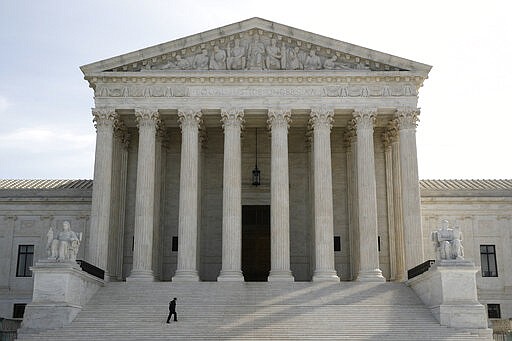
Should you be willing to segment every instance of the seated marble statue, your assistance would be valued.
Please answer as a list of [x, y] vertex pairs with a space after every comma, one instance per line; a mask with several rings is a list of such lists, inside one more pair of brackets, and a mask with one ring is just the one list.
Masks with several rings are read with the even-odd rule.
[[442, 220], [440, 228], [436, 231], [432, 232], [431, 237], [433, 243], [435, 248], [437, 260], [463, 260], [464, 256], [462, 242], [462, 233], [458, 226], [451, 228], [450, 229], [448, 220]]
[[49, 259], [52, 259], [61, 262], [68, 261], [75, 262], [82, 236], [81, 232], [78, 234], [71, 230], [69, 221], [64, 221], [62, 225], [63, 225], [63, 230], [59, 231], [55, 234], [51, 227], [47, 235], [48, 239], [48, 245], [50, 249], [50, 255]]

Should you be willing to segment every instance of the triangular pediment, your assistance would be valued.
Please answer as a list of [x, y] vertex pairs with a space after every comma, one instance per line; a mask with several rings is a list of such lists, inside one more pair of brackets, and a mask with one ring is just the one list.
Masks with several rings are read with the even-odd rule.
[[80, 67], [86, 76], [106, 72], [147, 72], [202, 71], [206, 72], [256, 70], [294, 70], [315, 71], [319, 70], [336, 72], [351, 71], [411, 71], [418, 72], [426, 78], [431, 66], [387, 54], [265, 20], [260, 18], [252, 18], [247, 20], [126, 54]]

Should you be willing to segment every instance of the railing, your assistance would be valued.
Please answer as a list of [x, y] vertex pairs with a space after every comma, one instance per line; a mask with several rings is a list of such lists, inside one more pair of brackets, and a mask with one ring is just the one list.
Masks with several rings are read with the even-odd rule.
[[423, 263], [409, 270], [408, 271], [408, 279], [411, 279], [427, 271], [435, 262], [435, 260], [428, 260]]
[[17, 320], [18, 319], [8, 319], [0, 318], [0, 340], [3, 341], [9, 341], [16, 340], [17, 334], [17, 329], [20, 327], [21, 323], [21, 319]]
[[104, 280], [104, 270], [101, 269], [83, 260], [77, 260], [76, 262], [80, 265], [81, 269], [91, 275], [101, 279]]

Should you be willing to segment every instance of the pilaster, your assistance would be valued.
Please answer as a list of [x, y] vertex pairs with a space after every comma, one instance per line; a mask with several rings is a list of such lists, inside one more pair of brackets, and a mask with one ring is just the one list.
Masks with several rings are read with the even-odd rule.
[[234, 108], [230, 109], [222, 109], [221, 114], [224, 133], [224, 156], [223, 179], [223, 208], [222, 231], [222, 268], [217, 281], [244, 281], [241, 269], [242, 220], [241, 203], [241, 140], [240, 138], [244, 113], [242, 109]]
[[179, 121], [182, 133], [180, 182], [179, 205], [178, 240], [178, 254], [177, 269], [172, 281], [199, 281], [197, 266], [198, 213], [199, 177], [199, 130], [202, 114], [200, 110], [196, 109], [180, 109], [178, 112]]
[[271, 270], [267, 281], [294, 281], [290, 268], [290, 247], [289, 224], [289, 180], [288, 157], [288, 131], [291, 114], [290, 110], [278, 109], [270, 109], [268, 113], [268, 124], [271, 131], [271, 236]]
[[314, 195], [315, 209], [314, 218], [315, 240], [315, 270], [313, 276], [313, 281], [339, 281], [334, 264], [333, 233], [333, 212], [332, 179], [331, 152], [330, 133], [332, 126], [334, 111], [323, 108], [316, 108], [311, 111], [310, 118], [310, 123], [313, 128], [314, 142], [313, 146], [314, 162]]
[[357, 178], [358, 198], [359, 242], [360, 260], [359, 269], [357, 277], [357, 281], [385, 281], [379, 266], [378, 245], [377, 206], [374, 151], [373, 134], [377, 109], [362, 108], [355, 111], [353, 115], [357, 136]]

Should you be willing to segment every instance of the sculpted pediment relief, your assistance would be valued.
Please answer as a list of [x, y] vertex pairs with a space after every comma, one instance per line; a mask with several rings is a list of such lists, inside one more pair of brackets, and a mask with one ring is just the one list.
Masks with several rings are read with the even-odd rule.
[[85, 75], [101, 72], [141, 72], [204, 71], [283, 70], [290, 71], [297, 70], [312, 71], [319, 70], [350, 71], [358, 70], [369, 71], [417, 71], [428, 73], [430, 66], [322, 36], [258, 18], [254, 18], [169, 42], [80, 67]]
[[357, 56], [288, 37], [268, 31], [254, 29], [247, 31], [188, 47], [180, 50], [167, 53], [139, 62], [121, 66], [107, 71], [130, 72], [146, 70], [348, 70], [403, 71], [403, 69], [362, 58]]

